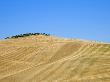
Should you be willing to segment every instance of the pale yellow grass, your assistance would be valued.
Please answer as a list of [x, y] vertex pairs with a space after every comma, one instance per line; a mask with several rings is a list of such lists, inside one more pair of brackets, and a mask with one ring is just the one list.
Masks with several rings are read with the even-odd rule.
[[4, 41], [0, 41], [0, 82], [110, 82], [110, 44], [103, 43], [99, 43], [81, 40], [69, 39], [64, 39], [51, 36], [42, 36], [38, 35], [40, 36], [31, 36], [22, 38], [5, 40]]

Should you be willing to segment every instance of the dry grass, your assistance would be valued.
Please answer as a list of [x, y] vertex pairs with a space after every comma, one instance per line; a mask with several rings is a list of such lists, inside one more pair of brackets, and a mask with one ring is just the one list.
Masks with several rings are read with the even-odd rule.
[[8, 40], [0, 41], [0, 82], [110, 82], [110, 44], [98, 43], [93, 42], [76, 40], [62, 39], [54, 37], [48, 36], [32, 36], [24, 38], [12, 39]]

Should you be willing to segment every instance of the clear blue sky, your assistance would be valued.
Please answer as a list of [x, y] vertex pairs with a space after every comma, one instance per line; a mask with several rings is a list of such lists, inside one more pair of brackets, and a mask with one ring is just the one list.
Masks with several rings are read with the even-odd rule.
[[30, 32], [43, 32], [48, 33], [62, 37], [75, 38], [85, 39], [90, 40], [96, 40], [101, 41], [110, 42], [110, 0], [0, 0], [0, 37], [1, 39], [7, 36]]

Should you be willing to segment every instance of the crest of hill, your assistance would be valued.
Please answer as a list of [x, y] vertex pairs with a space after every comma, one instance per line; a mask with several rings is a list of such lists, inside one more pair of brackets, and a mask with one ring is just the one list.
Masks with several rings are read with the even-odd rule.
[[0, 42], [5, 43], [10, 43], [8, 44], [12, 43], [16, 43], [14, 44], [22, 42], [20, 43], [31, 43], [32, 44], [38, 42], [45, 42], [43, 43], [48, 42], [46, 43], [53, 42], [59, 42], [60, 43], [65, 42], [63, 43], [68, 42], [78, 42], [82, 43], [95, 44], [110, 44], [110, 43], [106, 43], [102, 42], [93, 41], [78, 39], [73, 39], [65, 38], [54, 36], [48, 35], [50, 36], [44, 35], [30, 35], [32, 36], [22, 37], [15, 38], [11, 38], [4, 40], [0, 41]]
[[63, 38], [59, 37], [61, 38], [54, 36], [50, 36], [50, 34], [42, 33], [24, 33], [26, 34], [21, 34], [9, 37], [7, 37], [4, 39], [8, 39], [9, 42], [10, 40], [13, 41], [31, 41], [44, 42], [72, 42], [70, 41], [74, 42], [72, 41], [83, 42], [90, 43], [95, 44], [93, 43], [104, 44], [108, 44], [110, 43], [99, 42], [95, 41], [91, 41], [78, 39], [73, 39]]
[[55, 43], [56, 45], [56, 43], [61, 44], [65, 43], [64, 44], [68, 43], [81, 44], [82, 45], [83, 44], [94, 45], [101, 44], [101, 45], [105, 44], [109, 45], [109, 43], [105, 43], [93, 41], [84, 40], [80, 39], [74, 39], [64, 38], [48, 35], [50, 36], [42, 35], [30, 35], [32, 36], [21, 37], [15, 38], [11, 38], [3, 40], [0, 41], [0, 46], [6, 46], [4, 47], [11, 46], [20, 46], [18, 47], [23, 46], [27, 47], [25, 46], [31, 47], [32, 46], [33, 47], [38, 45], [42, 45], [40, 46], [45, 45], [50, 45]]

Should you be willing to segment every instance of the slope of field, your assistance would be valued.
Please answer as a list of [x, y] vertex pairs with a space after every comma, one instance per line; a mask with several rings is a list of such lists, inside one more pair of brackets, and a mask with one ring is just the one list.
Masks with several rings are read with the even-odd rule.
[[38, 35], [40, 36], [31, 36], [22, 38], [5, 40], [4, 41], [0, 41], [0, 82], [110, 82], [110, 44], [99, 43], [87, 41], [75, 40], [65, 39], [57, 38], [57, 37]]

